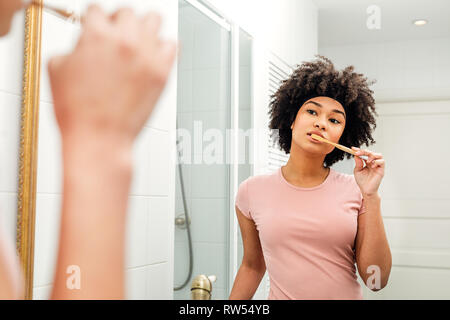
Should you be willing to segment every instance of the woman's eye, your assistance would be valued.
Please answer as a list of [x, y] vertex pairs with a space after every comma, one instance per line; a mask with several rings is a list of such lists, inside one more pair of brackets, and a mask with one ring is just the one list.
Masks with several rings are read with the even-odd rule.
[[[333, 118], [329, 120], [331, 121], [331, 122], [335, 124], [339, 124], [341, 122]], [[307, 112], [311, 114], [316, 114], [316, 111], [309, 109], [307, 109]]]

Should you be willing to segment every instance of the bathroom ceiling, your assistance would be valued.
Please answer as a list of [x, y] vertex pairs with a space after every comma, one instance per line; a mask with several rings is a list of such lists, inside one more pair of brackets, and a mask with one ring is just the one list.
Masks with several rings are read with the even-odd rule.
[[[405, 40], [411, 40], [448, 37], [450, 42], [450, 0], [313, 0], [319, 10], [319, 46], [327, 46], [351, 44], [390, 42]], [[369, 15], [365, 10], [371, 5], [377, 5], [381, 11], [381, 28], [372, 30], [367, 28], [366, 23]], [[428, 19], [428, 24], [419, 28], [411, 23], [416, 19]]]

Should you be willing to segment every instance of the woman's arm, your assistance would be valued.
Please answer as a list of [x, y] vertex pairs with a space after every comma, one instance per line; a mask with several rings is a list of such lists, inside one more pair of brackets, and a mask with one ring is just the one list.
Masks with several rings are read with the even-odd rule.
[[[124, 246], [127, 202], [132, 172], [131, 148], [121, 146], [111, 138], [89, 137], [80, 132], [71, 140], [63, 141], [64, 174], [62, 211], [58, 258], [54, 284], [51, 299], [124, 299]], [[74, 282], [70, 281], [70, 276], [79, 277], [79, 287], [73, 286]], [[70, 270], [70, 266], [74, 266], [80, 272], [76, 274]]]
[[[376, 194], [364, 197], [364, 205], [367, 211], [358, 217], [358, 229], [356, 239], [356, 259], [359, 273], [365, 284], [374, 291], [382, 290], [387, 284], [391, 269], [392, 261], [391, 253], [385, 232], [380, 207], [381, 197]], [[368, 278], [371, 285], [369, 286], [367, 282]], [[379, 279], [375, 278], [379, 275]], [[379, 282], [379, 287], [376, 286]]]
[[7, 239], [1, 225], [0, 226], [0, 300], [13, 299], [24, 299], [23, 284], [23, 276], [21, 272], [20, 264], [17, 256], [16, 256], [13, 243]]
[[[355, 180], [359, 187], [364, 200], [364, 205], [366, 209], [365, 213], [358, 216], [358, 228], [356, 240], [356, 259], [359, 273], [365, 283], [371, 290], [376, 291], [384, 288], [387, 284], [391, 268], [392, 262], [391, 254], [385, 232], [380, 208], [381, 199], [378, 192], [381, 181], [384, 176], [385, 166], [385, 161], [382, 154], [353, 147], [352, 148], [356, 153], [354, 174]], [[363, 160], [358, 156], [369, 156], [364, 166]], [[375, 281], [374, 287], [371, 286], [374, 279]], [[370, 280], [371, 284], [369, 286], [367, 280]]]
[[242, 236], [244, 250], [244, 254], [242, 262], [235, 279], [233, 287], [229, 297], [230, 300], [251, 300], [259, 285], [261, 280], [264, 275], [266, 268], [259, 238], [258, 232], [253, 221], [245, 217], [240, 210], [236, 207], [236, 212], [240, 227]]

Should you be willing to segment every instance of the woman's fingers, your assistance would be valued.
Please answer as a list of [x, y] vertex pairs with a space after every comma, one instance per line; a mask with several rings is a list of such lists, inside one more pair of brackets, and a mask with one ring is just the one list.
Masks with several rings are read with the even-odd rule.
[[381, 167], [384, 166], [385, 162], [385, 160], [383, 159], [376, 159], [378, 160], [374, 160], [369, 164], [371, 168]]
[[373, 151], [368, 150], [360, 149], [353, 147], [356, 152], [356, 155], [360, 156], [365, 155], [368, 157], [367, 161], [365, 162], [370, 163], [377, 159], [382, 159], [383, 157], [381, 153], [371, 152]]

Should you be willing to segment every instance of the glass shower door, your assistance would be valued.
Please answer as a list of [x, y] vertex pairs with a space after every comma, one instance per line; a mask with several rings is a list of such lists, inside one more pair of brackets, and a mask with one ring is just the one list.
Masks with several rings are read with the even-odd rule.
[[209, 11], [194, 1], [179, 0], [179, 38], [181, 49], [178, 67], [177, 138], [179, 160], [176, 170], [176, 192], [174, 274], [174, 299], [189, 299], [192, 280], [199, 274], [214, 275], [218, 278], [213, 284], [212, 299], [227, 299], [229, 291], [229, 241], [230, 165], [227, 132], [230, 128], [230, 74], [231, 66], [230, 53], [231, 39], [230, 26], [214, 13]]

